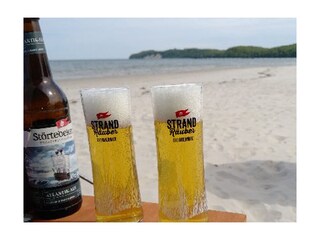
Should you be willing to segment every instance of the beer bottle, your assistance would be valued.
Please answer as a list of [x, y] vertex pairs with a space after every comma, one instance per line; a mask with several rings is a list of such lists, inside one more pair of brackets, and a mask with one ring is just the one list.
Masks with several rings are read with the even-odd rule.
[[81, 207], [82, 201], [80, 183], [71, 122], [68, 103], [66, 96], [53, 80], [52, 77], [38, 18], [25, 18], [24, 21], [24, 177], [24, 214], [31, 214], [35, 217], [45, 219], [57, 218], [69, 215], [77, 211]]

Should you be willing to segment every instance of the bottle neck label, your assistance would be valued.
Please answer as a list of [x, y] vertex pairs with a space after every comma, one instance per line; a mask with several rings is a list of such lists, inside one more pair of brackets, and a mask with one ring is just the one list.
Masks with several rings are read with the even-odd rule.
[[43, 40], [42, 33], [40, 32], [26, 32], [28, 33], [24, 33], [24, 54], [26, 55], [33, 54], [37, 54], [46, 53], [45, 45]]

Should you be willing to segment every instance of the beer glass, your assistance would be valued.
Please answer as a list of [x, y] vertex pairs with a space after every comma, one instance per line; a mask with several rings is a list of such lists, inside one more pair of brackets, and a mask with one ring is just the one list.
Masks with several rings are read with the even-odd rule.
[[137, 175], [134, 150], [132, 136], [130, 96], [128, 88], [103, 88], [101, 89], [86, 89], [80, 91], [88, 138], [92, 165], [94, 189], [95, 208], [97, 221], [123, 221], [127, 222], [134, 221], [140, 221], [143, 217], [139, 187]]
[[151, 89], [153, 104], [154, 120], [158, 162], [158, 175], [159, 221], [208, 221], [204, 174], [203, 149], [202, 116], [202, 86], [199, 84], [181, 84], [179, 85], [172, 85], [156, 86]]

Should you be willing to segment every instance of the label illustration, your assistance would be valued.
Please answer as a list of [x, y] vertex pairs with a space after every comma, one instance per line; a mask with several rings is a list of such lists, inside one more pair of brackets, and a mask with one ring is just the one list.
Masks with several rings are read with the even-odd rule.
[[27, 173], [30, 186], [37, 188], [49, 188], [66, 185], [74, 181], [79, 178], [75, 148], [72, 131], [72, 124], [66, 119], [62, 119], [56, 122], [56, 126], [47, 128], [33, 129], [24, 132], [25, 142], [25, 148], [24, 148], [26, 172]]

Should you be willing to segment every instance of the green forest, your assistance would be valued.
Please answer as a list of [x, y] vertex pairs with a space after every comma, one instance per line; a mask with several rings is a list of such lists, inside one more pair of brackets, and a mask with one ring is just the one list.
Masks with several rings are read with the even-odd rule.
[[238, 46], [229, 48], [225, 50], [211, 49], [199, 49], [195, 48], [181, 49], [172, 49], [164, 51], [158, 51], [152, 50], [144, 51], [134, 54], [130, 55], [129, 59], [159, 58], [296, 58], [296, 44], [290, 44], [292, 45], [278, 46], [280, 47], [267, 48], [252, 46]]

